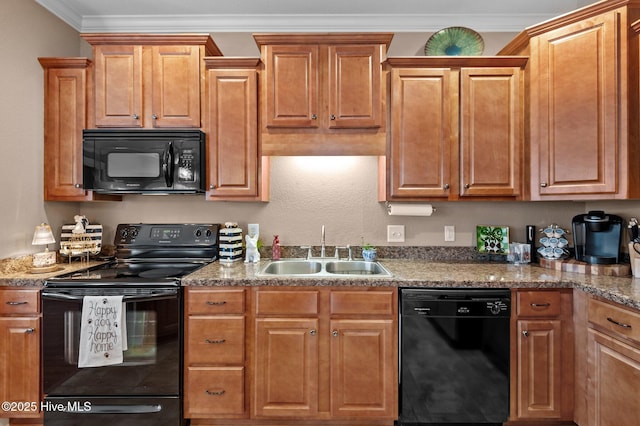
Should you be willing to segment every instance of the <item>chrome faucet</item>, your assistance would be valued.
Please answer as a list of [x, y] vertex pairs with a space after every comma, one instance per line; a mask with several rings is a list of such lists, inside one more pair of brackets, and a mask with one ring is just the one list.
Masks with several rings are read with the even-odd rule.
[[321, 257], [323, 260], [326, 256], [325, 237], [325, 225], [322, 225], [321, 230]]

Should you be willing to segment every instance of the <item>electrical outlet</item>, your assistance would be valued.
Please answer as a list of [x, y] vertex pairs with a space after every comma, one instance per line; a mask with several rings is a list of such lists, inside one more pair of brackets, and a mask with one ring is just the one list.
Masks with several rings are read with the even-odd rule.
[[387, 242], [405, 242], [405, 225], [387, 225]]
[[451, 225], [445, 225], [444, 228], [444, 241], [447, 242], [451, 242], [455, 241], [455, 226]]

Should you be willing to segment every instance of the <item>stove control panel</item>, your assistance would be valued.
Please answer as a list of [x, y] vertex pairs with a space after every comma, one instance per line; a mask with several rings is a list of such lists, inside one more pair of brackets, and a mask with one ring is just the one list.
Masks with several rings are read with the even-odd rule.
[[213, 245], [217, 245], [220, 225], [216, 224], [122, 224], [118, 225], [114, 242], [116, 246], [128, 245], [139, 246], [166, 246], [205, 245], [209, 246]]

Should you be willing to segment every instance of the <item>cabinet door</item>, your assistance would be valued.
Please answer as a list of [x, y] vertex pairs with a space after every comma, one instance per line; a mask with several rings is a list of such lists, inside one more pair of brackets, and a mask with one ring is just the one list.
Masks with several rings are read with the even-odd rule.
[[0, 411], [0, 417], [39, 417], [40, 385], [40, 339], [39, 318], [5, 317], [0, 317], [0, 397], [1, 401], [27, 403], [32, 402], [37, 403], [37, 407], [29, 406], [29, 409], [13, 411], [7, 410]]
[[381, 82], [380, 45], [337, 45], [328, 47], [329, 63], [328, 92], [329, 100], [329, 128], [370, 128], [381, 127]]
[[521, 69], [515, 68], [465, 68], [461, 69], [460, 84], [460, 196], [517, 196], [520, 192], [520, 168], [523, 137], [521, 123], [522, 111], [521, 104], [520, 81]]
[[255, 70], [228, 71], [224, 70], [207, 70], [207, 83], [206, 114], [205, 123], [208, 139], [208, 198], [244, 197], [249, 198], [258, 198], [258, 150], [257, 127], [257, 74]]
[[293, 318], [288, 319], [270, 318], [257, 318], [256, 323], [254, 386], [254, 415], [258, 417], [308, 417], [316, 415], [318, 411], [318, 320]]
[[95, 127], [143, 127], [143, 77], [142, 46], [114, 45], [94, 46], [95, 76]]
[[151, 115], [153, 127], [192, 127], [197, 128], [201, 127], [200, 116], [200, 46], [152, 46], [152, 86]]
[[269, 45], [265, 47], [266, 69], [265, 73], [266, 103], [265, 107], [266, 113], [265, 121], [267, 127], [319, 128], [321, 112], [319, 102], [319, 45]]
[[588, 353], [589, 373], [588, 381], [590, 394], [588, 399], [589, 409], [590, 426], [632, 426], [640, 424], [640, 404], [638, 404], [638, 391], [640, 387], [640, 349], [633, 347], [589, 328], [588, 333], [589, 349]]
[[392, 108], [391, 112], [392, 130], [390, 154], [388, 159], [390, 171], [388, 194], [390, 199], [400, 199], [428, 197], [447, 197], [452, 183], [451, 158], [452, 140], [457, 147], [457, 100], [453, 94], [457, 92], [457, 77], [448, 69], [425, 69], [397, 68], [392, 70]]
[[88, 192], [82, 188], [82, 131], [86, 126], [86, 65], [80, 68], [48, 68], [45, 73], [45, 129], [44, 152], [44, 200], [59, 200], [70, 201], [88, 199]]
[[617, 190], [620, 110], [618, 105], [620, 65], [618, 46], [619, 25], [617, 12], [610, 12], [534, 37], [531, 42], [531, 74], [537, 78], [531, 78], [531, 195], [533, 199], [542, 199], [546, 196], [569, 194], [615, 194]]
[[522, 418], [561, 418], [561, 367], [561, 351], [562, 341], [560, 320], [517, 320], [517, 364], [518, 368], [517, 377], [517, 417]]
[[396, 404], [395, 391], [397, 384], [395, 372], [397, 368], [396, 348], [395, 344], [393, 320], [389, 319], [351, 320], [331, 320], [331, 366], [330, 370], [331, 382], [331, 415], [338, 417], [359, 417], [396, 418]]

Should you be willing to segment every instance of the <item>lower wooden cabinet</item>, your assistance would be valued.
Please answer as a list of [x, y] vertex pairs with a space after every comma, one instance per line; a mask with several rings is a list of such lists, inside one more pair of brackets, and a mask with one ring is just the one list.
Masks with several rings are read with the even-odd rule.
[[588, 302], [588, 335], [587, 366], [587, 410], [588, 426], [632, 426], [640, 424], [640, 408], [638, 392], [640, 391], [640, 313], [612, 303], [590, 298]]
[[288, 420], [298, 418], [313, 420], [340, 421], [344, 424], [365, 420], [372, 422], [397, 419], [397, 293], [395, 289], [361, 290], [341, 290], [324, 288], [298, 290], [294, 288], [262, 288], [255, 291], [252, 310], [255, 315], [253, 378], [252, 418]]
[[[40, 403], [41, 399], [40, 384], [40, 334], [39, 289], [6, 289], [0, 288], [0, 398], [3, 402], [3, 408], [0, 412], [0, 418], [40, 418]], [[37, 405], [22, 406], [26, 403], [33, 403]], [[5, 409], [5, 402], [9, 404], [9, 409]], [[10, 405], [16, 403], [15, 407]]]
[[573, 341], [572, 318], [572, 290], [516, 290], [513, 295], [512, 310], [512, 360], [511, 412], [510, 421], [548, 420], [569, 421], [573, 420]]

